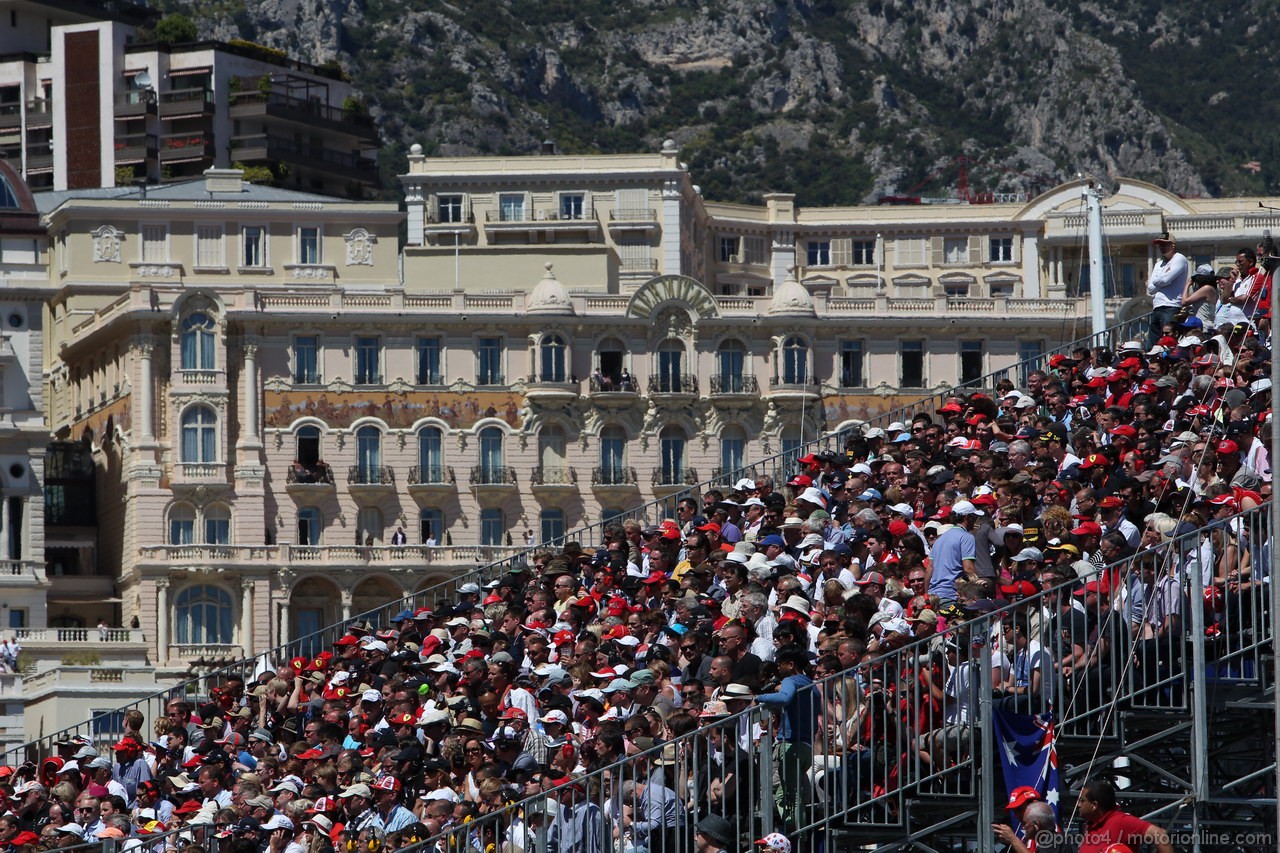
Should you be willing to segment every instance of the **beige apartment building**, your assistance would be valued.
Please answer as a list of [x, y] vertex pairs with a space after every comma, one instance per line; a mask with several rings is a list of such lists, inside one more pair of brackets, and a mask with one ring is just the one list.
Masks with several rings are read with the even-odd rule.
[[[754, 460], [944, 387], [1014, 363], [1088, 331], [1087, 300], [1079, 296], [1084, 224], [1079, 186], [1065, 186], [1029, 202], [805, 209], [790, 195], [770, 194], [759, 206], [705, 203], [673, 143], [650, 155], [425, 158], [415, 147], [402, 181], [408, 209], [249, 185], [232, 169], [168, 186], [39, 194], [52, 248], [45, 357], [49, 422], [58, 439], [91, 449], [97, 485], [96, 561], [114, 580], [118, 602], [100, 613], [139, 626], [161, 677], [275, 645], [476, 564], [710, 479], [727, 486]], [[1197, 259], [1224, 260], [1271, 225], [1254, 200], [1187, 201], [1140, 182], [1124, 181], [1105, 202], [1111, 317], [1141, 312], [1152, 235], [1169, 228]], [[100, 610], [80, 606], [73, 614], [92, 625]], [[51, 604], [50, 619], [71, 618]]]

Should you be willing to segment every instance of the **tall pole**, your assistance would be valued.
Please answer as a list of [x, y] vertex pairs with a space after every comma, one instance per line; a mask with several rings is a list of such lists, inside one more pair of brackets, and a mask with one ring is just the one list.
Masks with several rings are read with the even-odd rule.
[[[1274, 477], [1276, 469], [1275, 453], [1280, 452], [1280, 413], [1275, 412], [1276, 393], [1273, 389], [1270, 426], [1272, 440], [1270, 461], [1273, 480], [1273, 494], [1269, 505], [1270, 529], [1266, 547], [1268, 561], [1267, 572], [1267, 583], [1270, 601], [1269, 614], [1270, 640], [1273, 646], [1273, 721], [1275, 742], [1280, 745], [1280, 654], [1275, 654], [1276, 630], [1277, 622], [1280, 618], [1280, 584], [1275, 576], [1277, 549], [1280, 545], [1274, 538], [1280, 534], [1280, 498], [1274, 494]], [[1271, 376], [1276, 378], [1276, 359], [1280, 349], [1280, 295], [1274, 272], [1270, 289], [1271, 327]], [[1280, 839], [1280, 756], [1276, 761], [1276, 776], [1273, 794], [1276, 798], [1275, 838]]]
[[1103, 261], [1102, 222], [1101, 209], [1101, 193], [1091, 180], [1083, 191], [1087, 209], [1087, 228], [1092, 332], [1096, 337], [1107, 329]]

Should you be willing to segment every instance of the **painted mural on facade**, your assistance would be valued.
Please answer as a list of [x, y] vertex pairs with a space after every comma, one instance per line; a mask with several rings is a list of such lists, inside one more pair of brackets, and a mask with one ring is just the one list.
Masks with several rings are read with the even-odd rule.
[[264, 397], [266, 427], [285, 429], [302, 417], [314, 417], [335, 428], [345, 428], [362, 418], [371, 417], [380, 419], [391, 429], [405, 429], [424, 418], [437, 418], [455, 428], [468, 428], [481, 418], [499, 418], [514, 428], [520, 428], [524, 419], [523, 398], [510, 392], [392, 391], [346, 391], [266, 390]]

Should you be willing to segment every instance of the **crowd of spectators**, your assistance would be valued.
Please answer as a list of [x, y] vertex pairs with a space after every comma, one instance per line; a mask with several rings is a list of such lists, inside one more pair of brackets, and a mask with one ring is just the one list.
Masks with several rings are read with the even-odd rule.
[[[731, 784], [732, 769], [753, 764], [758, 729], [719, 739], [696, 769], [672, 743], [755, 705], [772, 737], [773, 851], [804, 827], [816, 786], [838, 766], [859, 797], [892, 787], [903, 766], [956, 762], [978, 688], [973, 648], [991, 656], [992, 694], [1040, 715], [1061, 704], [1083, 674], [1132, 669], [1151, 679], [1178, 667], [1193, 564], [1199, 566], [1211, 630], [1226, 602], [1258, 595], [1267, 560], [1237, 515], [1270, 499], [1271, 358], [1250, 317], [1208, 329], [1199, 310], [1173, 311], [1152, 340], [1055, 356], [1019, 388], [1003, 381], [993, 393], [956, 394], [936, 410], [849, 438], [841, 451], [805, 455], [790, 480], [742, 479], [730, 490], [680, 499], [675, 517], [650, 526], [630, 521], [607, 528], [598, 547], [545, 548], [488, 583], [461, 585], [454, 600], [396, 614], [386, 625], [356, 624], [332, 645], [249, 679], [222, 677], [202, 703], [172, 702], [161, 720], [131, 712], [110, 757], [75, 739], [38, 764], [0, 768], [10, 811], [0, 818], [0, 849], [58, 848], [111, 837], [161, 853], [212, 837], [235, 853], [394, 850], [473, 824], [475, 851], [737, 851], [750, 843], [726, 818], [758, 807]], [[638, 753], [647, 759], [593, 798], [586, 781]], [[483, 818], [536, 794], [550, 794], [543, 806], [498, 824]], [[912, 667], [875, 667], [877, 659], [931, 637]], [[977, 635], [963, 624], [1012, 603], [1001, 630]], [[1136, 555], [1133, 571], [1098, 574], [1098, 569]], [[813, 680], [841, 676], [837, 689], [813, 690]], [[1172, 539], [1197, 532], [1190, 548], [1169, 549]], [[1106, 703], [1106, 690], [1085, 691], [1080, 701]]]

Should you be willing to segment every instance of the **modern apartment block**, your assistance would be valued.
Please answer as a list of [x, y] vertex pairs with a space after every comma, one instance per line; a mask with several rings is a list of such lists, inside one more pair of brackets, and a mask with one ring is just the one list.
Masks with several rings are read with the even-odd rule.
[[138, 41], [158, 15], [143, 4], [82, 0], [39, 2], [18, 1], [6, 5], [10, 20], [0, 22], [0, 150], [35, 189], [78, 189], [199, 178], [206, 168], [242, 165], [254, 172], [255, 180], [318, 193], [356, 198], [369, 196], [378, 183], [375, 154], [380, 141], [374, 123], [337, 67], [315, 67], [288, 58], [283, 52], [244, 42], [207, 42], [166, 45]]

